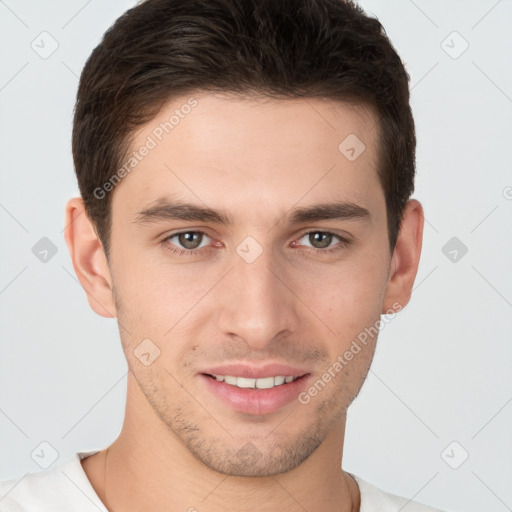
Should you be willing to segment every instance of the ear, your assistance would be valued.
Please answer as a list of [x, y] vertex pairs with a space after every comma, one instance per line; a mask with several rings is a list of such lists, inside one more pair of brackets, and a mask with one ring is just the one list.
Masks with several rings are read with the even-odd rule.
[[66, 205], [65, 231], [64, 235], [76, 274], [86, 293], [90, 307], [99, 315], [108, 318], [113, 318], [117, 316], [112, 288], [113, 283], [108, 263], [100, 240], [93, 225], [86, 212], [82, 197], [76, 197], [69, 200]]
[[[390, 270], [383, 305], [382, 314], [388, 313], [392, 310], [398, 310], [406, 306], [409, 302], [418, 268], [421, 253], [422, 245], [424, 221], [424, 215], [422, 206], [420, 202], [414, 199], [410, 199], [405, 206], [399, 234], [390, 265]], [[395, 307], [398, 303], [401, 307]]]

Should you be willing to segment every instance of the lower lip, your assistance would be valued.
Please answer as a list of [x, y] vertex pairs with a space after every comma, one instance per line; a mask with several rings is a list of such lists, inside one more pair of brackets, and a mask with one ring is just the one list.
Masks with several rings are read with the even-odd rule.
[[205, 383], [209, 390], [236, 411], [256, 415], [261, 415], [273, 413], [282, 407], [291, 402], [298, 399], [298, 395], [304, 390], [309, 380], [310, 374], [306, 374], [292, 382], [279, 385], [269, 389], [242, 388], [219, 381], [205, 374], [200, 374], [200, 376]]

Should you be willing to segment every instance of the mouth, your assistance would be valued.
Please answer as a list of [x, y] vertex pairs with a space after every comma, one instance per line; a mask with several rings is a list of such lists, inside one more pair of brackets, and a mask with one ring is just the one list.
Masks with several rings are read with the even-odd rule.
[[279, 411], [287, 405], [291, 406], [294, 402], [298, 402], [298, 397], [307, 387], [312, 376], [309, 372], [298, 375], [271, 375], [255, 378], [233, 375], [227, 375], [212, 373], [201, 373], [197, 375], [204, 384], [207, 403], [216, 402], [223, 407], [227, 406], [229, 410], [252, 415], [267, 415]]

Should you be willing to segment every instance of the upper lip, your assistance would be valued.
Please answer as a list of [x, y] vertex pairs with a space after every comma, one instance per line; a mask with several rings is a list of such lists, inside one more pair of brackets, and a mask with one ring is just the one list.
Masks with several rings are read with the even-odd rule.
[[205, 369], [199, 373], [202, 373], [215, 376], [219, 375], [226, 376], [224, 375], [258, 379], [266, 377], [285, 376], [301, 377], [309, 372], [302, 368], [292, 367], [288, 365], [275, 363], [266, 364], [262, 366], [254, 366], [241, 364], [237, 364], [225, 364]]

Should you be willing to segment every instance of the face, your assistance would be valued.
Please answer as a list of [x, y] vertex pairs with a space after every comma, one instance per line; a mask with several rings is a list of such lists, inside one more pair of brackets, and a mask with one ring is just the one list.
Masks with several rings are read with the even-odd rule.
[[[145, 154], [115, 188], [112, 199], [111, 273], [123, 347], [130, 369], [153, 411], [201, 462], [228, 475], [265, 476], [291, 470], [307, 458], [345, 418], [346, 409], [361, 388], [373, 356], [376, 338], [371, 336], [342, 368], [337, 364], [364, 329], [375, 326], [383, 310], [391, 259], [388, 243], [385, 198], [376, 173], [376, 118], [365, 108], [322, 99], [288, 100], [235, 99], [213, 94], [198, 94], [174, 99], [159, 115], [135, 134], [131, 149]], [[223, 375], [253, 377], [304, 376], [297, 380], [267, 389], [241, 388], [207, 375]], [[257, 383], [227, 379], [242, 386]], [[256, 385], [270, 385], [268, 377]], [[321, 378], [330, 369], [331, 379]], [[218, 368], [237, 364], [238, 368]]]

